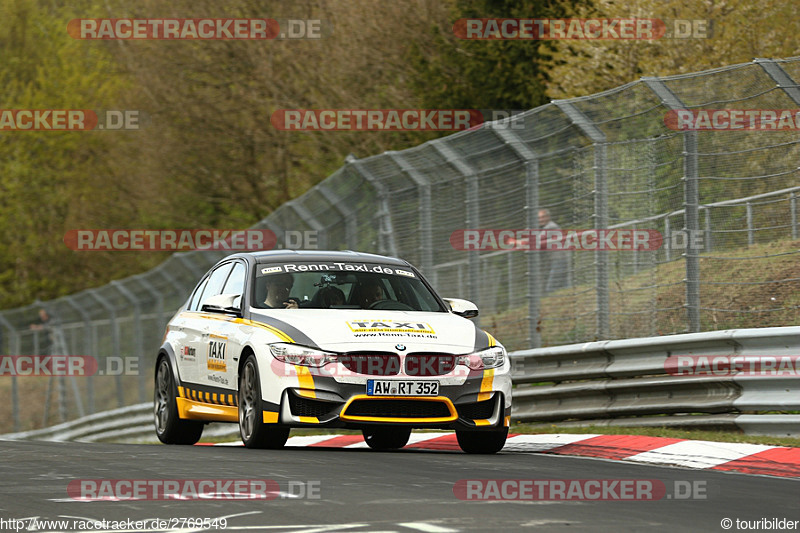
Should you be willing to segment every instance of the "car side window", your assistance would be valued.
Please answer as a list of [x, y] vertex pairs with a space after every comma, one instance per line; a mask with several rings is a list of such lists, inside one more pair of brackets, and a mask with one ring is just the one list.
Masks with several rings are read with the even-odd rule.
[[244, 292], [245, 278], [245, 265], [240, 262], [235, 263], [232, 271], [226, 282], [221, 294], [237, 294], [240, 296], [239, 300], [234, 301], [234, 305], [240, 308], [241, 304], [241, 296]]
[[222, 293], [222, 289], [234, 264], [230, 263], [227, 263], [216, 268], [209, 277], [207, 285], [200, 299], [199, 306], [201, 310], [203, 302], [207, 300], [210, 297]]
[[196, 288], [191, 300], [188, 310], [193, 311], [199, 310], [199, 303], [204, 290], [208, 283], [208, 278], [207, 278]]

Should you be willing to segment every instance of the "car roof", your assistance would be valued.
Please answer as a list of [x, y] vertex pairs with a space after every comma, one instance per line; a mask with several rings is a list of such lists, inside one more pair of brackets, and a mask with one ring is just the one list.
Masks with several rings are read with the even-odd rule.
[[349, 262], [378, 263], [387, 265], [410, 266], [407, 261], [397, 258], [348, 250], [342, 251], [296, 250], [281, 249], [275, 250], [239, 253], [225, 259], [240, 257], [249, 257], [257, 263], [287, 262], [296, 261], [323, 262], [334, 262], [339, 261]]

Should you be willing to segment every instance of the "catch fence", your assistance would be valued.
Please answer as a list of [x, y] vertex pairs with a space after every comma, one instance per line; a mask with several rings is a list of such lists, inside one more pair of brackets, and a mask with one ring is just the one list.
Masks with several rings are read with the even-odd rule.
[[[421, 268], [441, 295], [474, 300], [482, 310], [477, 320], [512, 350], [581, 342], [751, 327], [795, 325], [800, 297], [797, 203], [800, 131], [681, 131], [670, 128], [669, 112], [684, 109], [800, 109], [800, 58], [765, 60], [680, 76], [648, 78], [588, 97], [556, 101], [513, 117], [407, 149], [360, 159], [348, 157], [344, 166], [302, 196], [285, 204], [254, 227], [274, 230], [282, 247], [286, 232], [316, 231], [320, 249], [349, 249], [403, 257]], [[146, 401], [151, 393], [151, 372], [167, 319], [183, 302], [199, 277], [226, 252], [180, 252], [148, 272], [77, 294], [0, 313], [2, 354], [58, 353], [133, 358], [139, 362], [138, 375], [49, 378], [0, 377], [0, 387], [10, 400], [0, 411], [0, 424], [8, 430], [26, 430], [99, 410]], [[512, 249], [462, 250], [450, 239], [467, 229], [537, 229], [542, 208], [561, 229], [646, 229], [659, 231], [666, 240], [658, 249], [575, 251], [545, 251]], [[51, 317], [44, 330], [34, 328], [41, 308]]]

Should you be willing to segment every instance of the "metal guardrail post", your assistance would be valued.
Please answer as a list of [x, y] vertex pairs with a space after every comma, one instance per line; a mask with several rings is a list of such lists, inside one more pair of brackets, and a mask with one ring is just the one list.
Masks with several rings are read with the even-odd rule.
[[357, 219], [355, 211], [346, 205], [342, 199], [341, 199], [322, 182], [316, 186], [313, 190], [317, 191], [335, 210], [339, 212], [344, 221], [345, 235], [345, 249], [355, 250], [358, 248], [357, 235], [358, 228], [357, 225]]
[[[686, 300], [688, 327], [689, 332], [700, 332], [699, 263], [698, 251], [691, 244], [693, 235], [698, 235], [700, 230], [699, 219], [699, 197], [698, 142], [697, 131], [683, 131], [684, 147], [684, 198], [686, 241]], [[676, 95], [658, 78], [642, 78], [643, 82], [659, 97], [664, 105], [672, 110], [678, 110], [686, 107]]]
[[[608, 228], [608, 195], [606, 170], [608, 166], [607, 161], [607, 136], [576, 107], [568, 101], [557, 100], [553, 102], [593, 143], [594, 151], [594, 206], [595, 228], [599, 230]], [[597, 338], [606, 339], [610, 337], [609, 257], [608, 250], [595, 250], [596, 261], [597, 305]]]
[[[20, 355], [21, 345], [19, 334], [10, 322], [6, 319], [4, 315], [0, 314], [0, 322], [8, 333], [6, 347], [7, 345], [9, 353], [5, 355]], [[20, 425], [19, 400], [19, 394], [16, 374], [11, 374], [11, 394], [13, 429], [15, 432], [19, 431]]]
[[[514, 131], [500, 127], [491, 129], [525, 164], [525, 213], [526, 227], [535, 231], [539, 229], [538, 217], [539, 201], [539, 162], [536, 154]], [[541, 262], [540, 250], [529, 249], [525, 252], [526, 264], [526, 277], [528, 312], [528, 345], [533, 348], [541, 347], [541, 334], [538, 327], [542, 283]], [[511, 276], [509, 272], [509, 283], [511, 286]]]
[[[132, 292], [119, 281], [113, 280], [110, 284], [119, 291], [134, 307], [134, 334], [136, 338], [135, 343], [135, 350], [138, 363], [138, 382], [139, 402], [145, 402], [145, 385], [143, 336], [144, 336], [143, 329], [141, 323], [141, 306], [139, 301]], [[123, 364], [123, 369], [127, 366]]]
[[376, 214], [379, 220], [378, 239], [378, 253], [385, 255], [390, 255], [395, 257], [398, 255], [393, 232], [392, 223], [391, 211], [389, 207], [389, 192], [384, 184], [379, 181], [364, 165], [362, 161], [356, 160], [349, 161], [349, 168], [351, 168], [374, 188], [378, 196], [379, 204]]
[[387, 154], [400, 168], [405, 173], [412, 179], [417, 187], [418, 201], [418, 210], [420, 233], [419, 238], [420, 268], [424, 274], [428, 274], [432, 272], [433, 258], [433, 251], [432, 223], [431, 190], [430, 181], [421, 173], [411, 166], [402, 154], [398, 152], [387, 152]]
[[[111, 322], [112, 348], [115, 356], [119, 356], [121, 352], [119, 324], [116, 309], [104, 298], [97, 293], [97, 289], [87, 291], [85, 292], [103, 306], [109, 313]], [[118, 407], [124, 406], [124, 393], [122, 385], [121, 375], [117, 374], [115, 377], [117, 392]]]
[[[480, 215], [478, 175], [472, 167], [463, 161], [453, 149], [443, 141], [430, 143], [444, 158], [451, 165], [465, 177], [466, 183], [466, 206], [465, 229], [478, 229], [480, 225]], [[470, 300], [474, 302], [480, 307], [480, 250], [468, 251], [469, 273], [467, 283], [467, 293]], [[479, 325], [480, 316], [473, 320]]]

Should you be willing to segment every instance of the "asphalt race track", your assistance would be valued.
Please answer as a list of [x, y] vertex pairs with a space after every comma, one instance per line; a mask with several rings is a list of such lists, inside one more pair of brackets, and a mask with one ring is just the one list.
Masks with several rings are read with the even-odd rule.
[[[721, 520], [800, 519], [800, 479], [787, 479], [722, 472], [630, 464], [613, 461], [508, 451], [492, 456], [474, 456], [458, 452], [408, 449], [394, 452], [376, 452], [364, 449], [288, 448], [281, 450], [249, 450], [242, 447], [179, 446], [26, 442], [2, 442], [0, 516], [4, 519], [88, 519], [114, 521], [183, 518], [227, 518], [227, 531], [289, 531], [293, 532], [360, 531], [432, 532], [537, 529], [552, 531], [723, 531]], [[271, 500], [113, 501], [79, 501], [66, 492], [70, 481], [85, 479], [267, 479], [276, 481], [281, 493]], [[652, 501], [463, 501], [454, 495], [454, 483], [464, 479], [609, 480], [661, 480], [666, 488], [666, 497]], [[172, 524], [161, 528], [133, 529], [127, 531], [204, 531]], [[693, 499], [677, 487], [700, 487]], [[313, 499], [300, 494], [306, 487], [319, 491]], [[0, 530], [13, 530], [8, 523], [0, 522]]]

